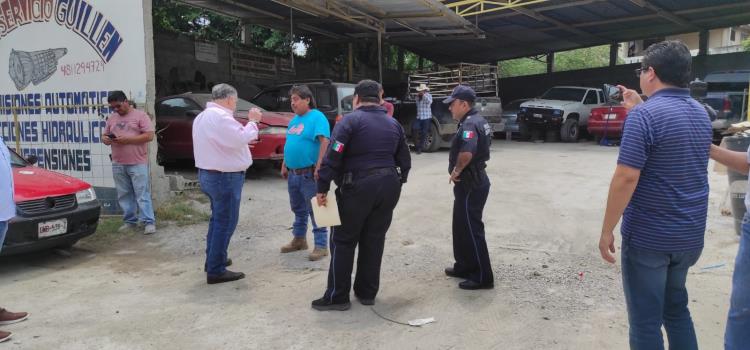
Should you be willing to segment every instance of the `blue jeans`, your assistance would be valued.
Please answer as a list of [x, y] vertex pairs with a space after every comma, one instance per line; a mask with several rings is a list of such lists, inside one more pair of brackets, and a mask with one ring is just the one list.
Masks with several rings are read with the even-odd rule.
[[154, 224], [155, 220], [150, 190], [149, 170], [147, 164], [125, 165], [113, 163], [112, 167], [114, 179], [118, 197], [118, 202], [124, 213], [123, 222], [131, 224], [136, 224], [140, 221], [144, 224]]
[[315, 180], [312, 172], [305, 174], [298, 175], [294, 174], [290, 171], [288, 175], [288, 190], [291, 208], [295, 215], [295, 220], [293, 224], [293, 235], [298, 238], [306, 236], [308, 221], [308, 216], [311, 220], [313, 229], [315, 247], [327, 249], [327, 228], [323, 227], [318, 227], [315, 222], [312, 210], [311, 199], [316, 196], [317, 189]]
[[421, 152], [423, 150], [426, 140], [428, 134], [429, 134], [431, 126], [431, 119], [425, 119], [421, 120], [417, 118], [413, 123], [412, 127], [415, 145], [416, 150]]
[[621, 250], [623, 285], [627, 306], [630, 329], [630, 348], [634, 350], [647, 349], [664, 349], [661, 327], [665, 327], [671, 349], [688, 350], [698, 349], [695, 331], [688, 307], [688, 295], [685, 285], [688, 269], [695, 264], [701, 255], [702, 249], [678, 253], [663, 253], [633, 248], [626, 239]]
[[223, 173], [199, 169], [199, 180], [202, 190], [210, 199], [212, 212], [208, 228], [205, 266], [208, 276], [220, 276], [226, 271], [227, 251], [228, 245], [238, 223], [241, 193], [245, 178], [244, 172]]
[[0, 250], [1, 252], [4, 242], [5, 238], [8, 228], [8, 221], [0, 221]]
[[750, 343], [750, 217], [746, 213], [742, 226], [739, 249], [736, 257], [732, 283], [732, 290], [725, 336], [725, 350], [746, 349]]

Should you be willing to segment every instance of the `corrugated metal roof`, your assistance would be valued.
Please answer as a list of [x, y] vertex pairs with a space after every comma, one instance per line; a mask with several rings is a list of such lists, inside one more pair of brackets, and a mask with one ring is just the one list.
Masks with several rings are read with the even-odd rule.
[[462, 17], [446, 6], [460, 0], [185, 0], [181, 2], [210, 9], [242, 19], [248, 23], [254, 23], [284, 30], [289, 30], [290, 7], [294, 8], [294, 32], [312, 36], [321, 36], [338, 42], [377, 36], [371, 24], [383, 27], [386, 41], [406, 48], [429, 59], [440, 63], [463, 62], [481, 63], [612, 43], [734, 26], [750, 23], [750, 0], [550, 0], [526, 6], [520, 9], [507, 9], [474, 16]]

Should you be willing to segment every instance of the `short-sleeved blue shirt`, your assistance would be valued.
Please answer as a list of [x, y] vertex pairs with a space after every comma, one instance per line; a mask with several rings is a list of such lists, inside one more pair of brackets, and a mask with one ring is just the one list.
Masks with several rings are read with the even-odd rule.
[[284, 150], [284, 157], [286, 166], [291, 169], [298, 169], [313, 166], [317, 163], [319, 152], [320, 143], [319, 136], [330, 138], [330, 127], [328, 121], [323, 113], [316, 109], [312, 109], [301, 117], [297, 115], [290, 121], [287, 132]]
[[644, 103], [632, 109], [626, 119], [618, 163], [641, 170], [640, 178], [632, 198], [624, 213], [621, 229], [624, 241], [635, 247], [647, 250], [672, 253], [694, 250], [703, 248], [707, 215], [709, 190], [707, 169], [712, 138], [712, 129], [709, 117], [703, 106], [691, 98], [687, 89], [668, 88], [657, 91]]

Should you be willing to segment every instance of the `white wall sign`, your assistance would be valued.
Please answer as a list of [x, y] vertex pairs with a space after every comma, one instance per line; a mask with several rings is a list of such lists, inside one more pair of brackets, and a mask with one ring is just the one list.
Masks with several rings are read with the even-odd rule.
[[215, 43], [203, 42], [195, 41], [195, 54], [196, 60], [205, 62], [214, 63], [219, 63], [218, 50], [218, 45]]
[[[22, 156], [34, 154], [39, 158], [39, 166], [74, 176], [100, 187], [114, 187], [111, 173], [110, 148], [101, 143], [100, 135], [110, 111], [106, 108], [93, 108], [87, 105], [105, 104], [109, 90], [121, 90], [142, 107], [146, 99], [146, 61], [143, 9], [141, 0], [116, 1], [106, 0], [0, 0], [0, 134], [9, 146], [14, 147], [20, 142]], [[17, 111], [18, 127], [14, 122], [11, 106], [26, 108]]]

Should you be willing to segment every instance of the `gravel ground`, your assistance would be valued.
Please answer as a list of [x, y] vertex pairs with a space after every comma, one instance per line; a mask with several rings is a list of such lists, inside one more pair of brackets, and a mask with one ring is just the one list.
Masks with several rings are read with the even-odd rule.
[[[4, 346], [8, 349], [532, 349], [627, 349], [627, 327], [619, 265], [606, 265], [599, 257], [597, 246], [609, 181], [616, 162], [617, 148], [599, 147], [592, 143], [566, 144], [534, 144], [496, 140], [488, 170], [493, 183], [485, 212], [486, 233], [496, 280], [494, 291], [464, 291], [457, 288], [457, 280], [446, 277], [441, 271], [452, 262], [450, 227], [452, 193], [447, 181], [447, 151], [413, 156], [414, 169], [403, 193], [387, 238], [382, 272], [381, 291], [372, 309], [354, 302], [351, 311], [318, 313], [308, 305], [324, 291], [328, 261], [308, 262], [306, 252], [281, 255], [277, 249], [290, 239], [291, 216], [285, 182], [268, 169], [251, 173], [245, 185], [239, 225], [229, 249], [236, 268], [249, 276], [240, 282], [208, 286], [203, 271], [206, 224], [185, 227], [165, 226], [154, 236], [91, 237], [79, 243], [70, 256], [48, 253], [0, 259], [0, 292], [3, 307], [32, 312], [29, 321], [2, 328], [14, 332], [14, 338]], [[727, 177], [711, 173], [711, 201], [704, 254], [688, 278], [692, 310], [701, 348], [721, 349], [734, 259], [738, 243], [730, 217], [721, 216], [719, 208], [727, 187]], [[411, 327], [396, 323], [433, 316], [436, 322], [420, 327]], [[713, 270], [702, 268], [719, 264], [726, 264]], [[189, 169], [175, 170], [193, 177]]]

